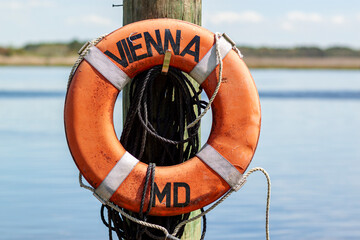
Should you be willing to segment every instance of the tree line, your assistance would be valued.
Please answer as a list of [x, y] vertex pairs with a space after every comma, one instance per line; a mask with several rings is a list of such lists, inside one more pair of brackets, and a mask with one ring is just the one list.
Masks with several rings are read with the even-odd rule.
[[62, 42], [54, 43], [35, 43], [27, 44], [22, 47], [15, 48], [13, 47], [0, 47], [0, 55], [7, 56], [22, 55], [26, 55], [46, 57], [72, 56], [76, 55], [79, 49], [83, 46], [85, 42], [83, 42], [76, 40], [74, 40], [66, 43]]
[[[326, 48], [322, 48], [314, 46], [305, 46], [285, 48], [276, 47], [261, 47], [241, 46], [237, 46], [246, 57], [260, 57], [283, 58], [310, 57], [318, 58], [333, 57], [360, 57], [360, 50], [342, 46], [337, 46]], [[72, 56], [76, 55], [78, 50], [82, 47], [85, 42], [74, 40], [66, 43], [62, 42], [56, 43], [35, 43], [27, 44], [22, 47], [14, 48], [16, 47], [0, 47], [0, 55], [4, 56], [25, 55], [47, 57]]]
[[353, 49], [348, 47], [338, 46], [331, 47], [327, 48], [322, 48], [309, 46], [288, 48], [279, 48], [259, 47], [259, 48], [243, 46], [238, 47], [245, 56], [262, 57], [310, 57], [322, 58], [325, 57], [360, 57], [360, 50]]

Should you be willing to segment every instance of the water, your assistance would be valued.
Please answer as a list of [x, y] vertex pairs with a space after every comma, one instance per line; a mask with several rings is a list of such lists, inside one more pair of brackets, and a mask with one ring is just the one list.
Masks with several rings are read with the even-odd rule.
[[[360, 239], [360, 162], [360, 132], [358, 128], [360, 121], [360, 71], [316, 70], [253, 70], [252, 72], [260, 93], [262, 109], [262, 129], [258, 148], [250, 168], [261, 165], [270, 173], [272, 181], [272, 193], [270, 219], [270, 231], [272, 239]], [[69, 68], [31, 67], [0, 67], [0, 180], [1, 184], [0, 199], [0, 239], [87, 239], [107, 239], [107, 231], [101, 222], [99, 214], [100, 203], [87, 191], [78, 187], [78, 172], [68, 151], [63, 128], [63, 106]], [[234, 194], [220, 206], [208, 215], [207, 239], [264, 239], [265, 235], [264, 226], [266, 189], [265, 178], [260, 174], [254, 174], [248, 179], [248, 183], [238, 192]], [[208, 116], [204, 119], [202, 137], [207, 138], [212, 116]], [[120, 115], [120, 104], [116, 104], [116, 116]], [[121, 119], [117, 119], [115, 124], [120, 125]]]

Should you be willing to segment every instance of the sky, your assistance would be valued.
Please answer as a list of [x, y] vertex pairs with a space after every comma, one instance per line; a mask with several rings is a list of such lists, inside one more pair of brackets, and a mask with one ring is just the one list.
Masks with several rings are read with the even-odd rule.
[[[264, 46], [277, 47], [310, 46], [328, 47], [335, 46], [345, 46], [360, 49], [360, 0], [275, 0], [271, 1], [261, 0], [202, 0], [202, 26], [214, 32], [226, 32], [237, 44], [257, 47]], [[0, 0], [0, 46], [11, 46], [18, 47], [28, 43], [80, 40], [89, 40], [110, 32], [122, 26], [122, 7], [113, 8], [111, 4], [121, 4], [123, 0]]]

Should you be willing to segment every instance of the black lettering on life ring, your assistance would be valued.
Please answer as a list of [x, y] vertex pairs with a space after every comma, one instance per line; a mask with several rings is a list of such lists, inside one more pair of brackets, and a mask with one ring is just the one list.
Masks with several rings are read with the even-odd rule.
[[[175, 207], [185, 207], [189, 205], [190, 201], [190, 188], [188, 184], [184, 182], [174, 182], [173, 185], [173, 202], [172, 206]], [[154, 188], [154, 193], [155, 197], [152, 205], [154, 208], [156, 201], [157, 198], [160, 204], [161, 204], [166, 196], [166, 200], [165, 203], [167, 208], [171, 208], [171, 183], [167, 182], [161, 192], [158, 187], [158, 186], [155, 181]], [[185, 202], [179, 202], [179, 190], [180, 188], [184, 188], [185, 192]]]
[[[170, 30], [171, 29], [165, 29], [164, 38], [164, 42], [162, 41], [159, 28], [155, 32], [156, 40], [151, 36], [149, 32], [138, 33], [138, 34], [122, 39], [116, 43], [118, 51], [118, 53], [113, 53], [107, 50], [104, 53], [116, 62], [125, 68], [131, 63], [153, 56], [152, 46], [158, 53], [158, 54], [163, 55], [167, 49], [171, 49], [174, 55], [184, 56], [187, 54], [193, 56], [195, 62], [199, 62], [200, 40], [200, 36], [195, 35], [192, 39], [180, 53], [181, 30], [176, 30], [176, 35], [174, 40], [174, 38]], [[146, 50], [147, 53], [137, 56], [136, 50], [143, 48], [142, 44], [134, 44], [134, 40], [144, 38]]]

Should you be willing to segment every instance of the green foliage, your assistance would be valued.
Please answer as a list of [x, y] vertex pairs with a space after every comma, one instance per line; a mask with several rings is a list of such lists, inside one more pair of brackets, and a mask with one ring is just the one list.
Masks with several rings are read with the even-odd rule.
[[77, 53], [79, 49], [83, 46], [85, 42], [79, 42], [78, 40], [75, 40], [71, 41], [68, 45], [69, 49], [71, 52], [75, 52]]
[[74, 40], [68, 43], [46, 43], [28, 44], [23, 47], [24, 52], [28, 55], [43, 56], [49, 57], [54, 56], [67, 56], [76, 55], [78, 50], [79, 50], [84, 43], [76, 40]]
[[317, 47], [297, 47], [293, 49], [294, 52], [294, 56], [303, 57], [325, 57], [325, 54], [323, 50]]
[[0, 56], [9, 56], [18, 55], [22, 55], [24, 51], [22, 50], [24, 49], [18, 49], [11, 47], [6, 48], [2, 47], [0, 47]]
[[332, 47], [325, 50], [326, 56], [341, 56], [345, 57], [348, 56], [355, 57], [359, 57], [360, 55], [360, 50], [358, 51], [356, 51], [350, 48], [346, 47]]
[[35, 43], [27, 44], [21, 48], [13, 48], [9, 47], [9, 48], [0, 47], [0, 55], [6, 56], [19, 55], [41, 56], [42, 57], [53, 57], [72, 56], [76, 55], [78, 50], [82, 47], [84, 43], [77, 40], [72, 41], [67, 43]]
[[0, 55], [5, 56], [10, 56], [11, 54], [10, 50], [11, 49], [7, 48], [0, 47]]

